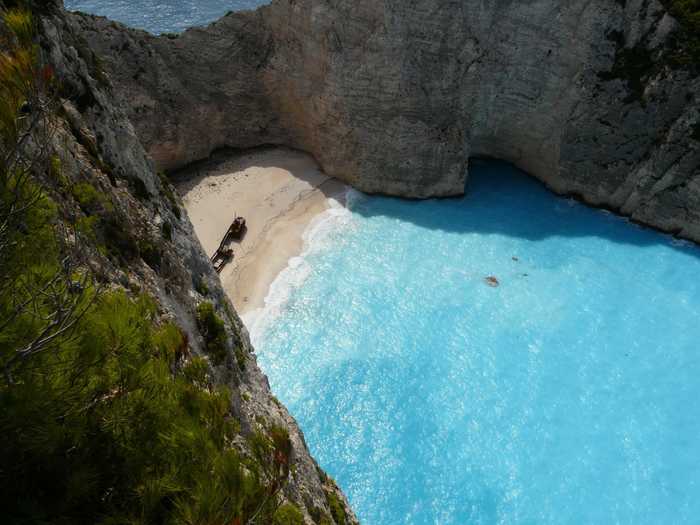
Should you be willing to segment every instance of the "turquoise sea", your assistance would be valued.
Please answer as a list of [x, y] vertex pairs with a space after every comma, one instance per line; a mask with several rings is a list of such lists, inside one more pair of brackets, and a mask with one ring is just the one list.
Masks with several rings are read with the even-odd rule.
[[219, 18], [228, 12], [255, 8], [260, 5], [270, 3], [270, 1], [258, 0], [64, 0], [64, 4], [67, 9], [80, 11], [105, 16], [133, 27], [146, 30], [155, 34], [174, 32], [180, 32], [192, 26], [205, 25]]
[[[363, 523], [380, 525], [407, 524], [650, 524], [699, 523], [700, 507], [700, 249], [631, 224], [619, 217], [555, 196], [530, 177], [504, 163], [475, 163], [465, 199], [415, 202], [350, 194], [351, 214], [336, 210], [311, 230], [306, 255], [294, 261], [273, 288], [268, 309], [253, 331], [260, 362], [276, 394], [298, 419], [313, 454], [345, 490]], [[491, 287], [486, 278], [495, 276], [500, 286]]]
[[[293, 260], [272, 287], [266, 310], [250, 321], [262, 369], [269, 375], [273, 390], [299, 421], [312, 453], [344, 489], [362, 522], [369, 525], [422, 524], [663, 524], [700, 523], [700, 249], [550, 193], [538, 182], [506, 164], [474, 162], [465, 198], [416, 202], [349, 193], [349, 210], [336, 207], [315, 221], [307, 234], [305, 254]], [[106, 1], [71, 0], [67, 6], [97, 12], [155, 32], [172, 31], [211, 20], [223, 12], [260, 2]]]

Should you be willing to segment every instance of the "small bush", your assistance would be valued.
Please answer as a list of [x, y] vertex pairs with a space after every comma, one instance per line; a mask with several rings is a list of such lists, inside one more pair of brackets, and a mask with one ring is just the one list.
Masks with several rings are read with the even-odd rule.
[[303, 516], [300, 510], [294, 505], [287, 502], [278, 508], [273, 517], [273, 525], [303, 525], [304, 523]]
[[331, 511], [333, 519], [337, 525], [345, 525], [346, 521], [346, 515], [344, 507], [339, 498], [335, 493], [330, 491], [326, 493], [327, 502]]
[[162, 230], [163, 236], [167, 241], [171, 241], [172, 239], [172, 230], [173, 232], [172, 226], [169, 221], [165, 221], [162, 225]]
[[203, 277], [198, 277], [194, 278], [194, 285], [195, 289], [199, 294], [203, 296], [207, 296], [209, 293], [209, 289]]
[[101, 222], [107, 253], [118, 260], [125, 262], [133, 261], [139, 254], [139, 247], [137, 242], [133, 236], [125, 227], [125, 221], [120, 219], [118, 216], [111, 214], [102, 218]]
[[90, 216], [86, 217], [82, 217], [77, 220], [75, 224], [75, 231], [83, 238], [94, 244], [98, 244], [98, 230], [97, 226], [98, 218], [94, 216]]
[[187, 378], [191, 382], [203, 386], [207, 384], [208, 378], [208, 366], [205, 358], [195, 357], [183, 367], [182, 372], [183, 376]]
[[681, 27], [676, 34], [677, 48], [671, 57], [671, 64], [676, 66], [687, 67], [693, 69], [697, 75], [700, 64], [700, 0], [662, 0], [662, 2], [669, 11], [678, 21]]
[[149, 239], [139, 241], [138, 246], [139, 252], [141, 257], [148, 266], [157, 272], [161, 268], [162, 260], [162, 249]]
[[[206, 378], [206, 364], [195, 360], [179, 372], [173, 372], [175, 359], [183, 342], [178, 328], [172, 325], [156, 327], [155, 304], [145, 296], [135, 301], [118, 291], [104, 296], [87, 314], [75, 336], [58, 342], [55, 350], [36, 357], [31, 365], [17, 371], [15, 384], [0, 386], [0, 429], [5, 440], [0, 448], [0, 489], [3, 517], [8, 523], [248, 523], [268, 492], [253, 474], [256, 464], [244, 465], [237, 452], [228, 446], [240, 428], [229, 416], [230, 392], [227, 388], [212, 389]], [[272, 512], [261, 515], [261, 522], [272, 523]]]
[[129, 184], [132, 189], [135, 196], [139, 199], [143, 201], [151, 200], [152, 196], [143, 180], [136, 176], [129, 178]]
[[241, 371], [245, 370], [246, 366], [246, 353], [240, 345], [235, 347], [235, 355], [238, 366]]
[[696, 122], [691, 128], [691, 138], [692, 138], [696, 141], [700, 142], [700, 122]]
[[169, 202], [174, 215], [175, 215], [178, 220], [181, 219], [181, 211], [178, 203], [178, 199], [175, 193], [174, 189], [167, 176], [164, 172], [161, 171], [157, 173], [161, 183], [161, 194], [165, 196]]
[[208, 302], [204, 302], [197, 307], [197, 322], [198, 328], [204, 339], [206, 352], [211, 356], [215, 364], [219, 364], [223, 362], [227, 355], [227, 337], [224, 323], [215, 312], [213, 304]]
[[49, 170], [49, 174], [52, 179], [57, 180], [61, 180], [62, 176], [62, 166], [61, 159], [57, 155], [53, 155], [50, 159]]
[[31, 15], [28, 11], [17, 9], [12, 9], [3, 14], [3, 20], [8, 29], [15, 35], [18, 41], [21, 46], [31, 47], [35, 31], [33, 19]]
[[100, 192], [96, 187], [89, 183], [85, 182], [73, 185], [71, 189], [71, 193], [86, 214], [94, 214], [100, 212], [112, 212], [114, 208], [112, 203], [105, 197], [104, 193]]

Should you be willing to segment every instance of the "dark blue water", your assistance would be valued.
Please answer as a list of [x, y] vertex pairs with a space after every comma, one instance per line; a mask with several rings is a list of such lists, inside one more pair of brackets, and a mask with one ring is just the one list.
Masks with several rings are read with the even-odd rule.
[[65, 0], [65, 7], [70, 10], [77, 10], [89, 13], [105, 16], [135, 28], [144, 29], [155, 34], [171, 32], [180, 32], [190, 27], [195, 26], [205, 25], [219, 18], [229, 11], [252, 9], [271, 2], [268, 0], [156, 0]]
[[[534, 180], [504, 164], [492, 163], [474, 168], [465, 199], [416, 202], [361, 196], [352, 198], [352, 215], [338, 209], [314, 227], [305, 257], [295, 260], [273, 288], [269, 307], [253, 330], [262, 368], [269, 375], [273, 390], [299, 421], [314, 455], [346, 492], [363, 523], [374, 525], [413, 524], [542, 524], [587, 523], [659, 524], [700, 523], [700, 250], [607, 214], [552, 195]], [[492, 288], [484, 279], [493, 275], [501, 285]]]

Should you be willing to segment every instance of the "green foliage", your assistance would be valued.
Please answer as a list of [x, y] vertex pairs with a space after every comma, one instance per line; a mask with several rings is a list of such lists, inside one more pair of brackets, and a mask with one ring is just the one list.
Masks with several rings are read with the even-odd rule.
[[224, 361], [227, 355], [227, 338], [224, 321], [219, 318], [215, 311], [212, 303], [204, 302], [199, 305], [197, 309], [197, 320], [198, 328], [204, 339], [206, 352], [210, 355], [215, 363], [219, 364]]
[[700, 65], [700, 0], [662, 0], [662, 2], [669, 11], [678, 21], [681, 27], [677, 35], [677, 48], [671, 58], [672, 65], [692, 68], [697, 72]]
[[303, 515], [297, 507], [291, 504], [287, 503], [278, 508], [273, 517], [273, 525], [304, 525]]
[[99, 191], [95, 186], [87, 182], [83, 182], [71, 186], [71, 192], [73, 196], [79, 204], [85, 213], [89, 215], [100, 212], [112, 212], [114, 209], [113, 205], [103, 192]]
[[194, 278], [193, 282], [195, 289], [200, 295], [205, 296], [209, 295], [209, 289], [203, 277], [199, 276]]
[[124, 262], [130, 262], [139, 256], [139, 247], [137, 242], [132, 233], [125, 228], [126, 221], [116, 214], [108, 214], [100, 218], [100, 224], [107, 253], [116, 260]]
[[[14, 48], [0, 55], [0, 138], [10, 161], [0, 162], [0, 234], [0, 367], [4, 373], [0, 383], [0, 503], [3, 523], [78, 524], [187, 524], [191, 525], [266, 524], [273, 522], [278, 491], [286, 483], [291, 445], [285, 431], [273, 428], [270, 437], [261, 438], [262, 450], [240, 456], [233, 444], [241, 445], [240, 424], [231, 417], [231, 390], [211, 384], [207, 360], [190, 356], [186, 335], [175, 324], [160, 322], [155, 302], [146, 296], [132, 298], [122, 291], [102, 292], [95, 280], [82, 278], [91, 272], [66, 233], [65, 218], [38, 181], [48, 175], [50, 180], [62, 180], [60, 160], [52, 155], [50, 135], [31, 136], [46, 157], [28, 155], [18, 140], [27, 129], [27, 117], [39, 121], [39, 103], [43, 98], [37, 87], [34, 49]], [[128, 224], [94, 186], [83, 182], [70, 191], [88, 216], [75, 219], [75, 229], [91, 242], [104, 241], [110, 254], [123, 258], [139, 256], [139, 246], [123, 225]], [[198, 323], [213, 354], [226, 350], [226, 333], [211, 305], [200, 309]], [[21, 43], [22, 16], [11, 24]]]
[[686, 69], [696, 75], [700, 70], [700, 0], [661, 0], [666, 8], [679, 23], [680, 27], [669, 39], [667, 48], [660, 52], [652, 53], [647, 47], [647, 43], [643, 40], [631, 48], [625, 48], [623, 34], [618, 31], [611, 32], [607, 38], [616, 42], [618, 47], [612, 69], [598, 74], [600, 79], [606, 81], [618, 79], [626, 82], [629, 92], [624, 102], [628, 103], [638, 101], [644, 106], [643, 92], [650, 78], [667, 66]]
[[624, 101], [626, 104], [635, 100], [641, 100], [645, 87], [645, 82], [654, 65], [654, 62], [650, 53], [643, 44], [639, 44], [633, 48], [620, 48], [617, 52], [615, 63], [611, 71], [599, 73], [599, 78], [606, 81], [616, 79], [621, 79], [626, 81], [629, 89], [629, 95]]
[[161, 182], [161, 194], [165, 196], [168, 200], [171, 206], [171, 208], [176, 218], [181, 219], [181, 212], [176, 195], [174, 189], [172, 185], [167, 177], [163, 171], [158, 171], [158, 176]]
[[33, 19], [30, 12], [19, 9], [12, 9], [3, 14], [2, 18], [6, 26], [16, 37], [20, 45], [26, 48], [31, 47], [35, 31]]
[[173, 231], [171, 223], [167, 221], [164, 221], [162, 225], [162, 232], [164, 239], [168, 241], [172, 241], [172, 233]]
[[0, 427], [5, 441], [0, 453], [0, 498], [5, 516], [11, 521], [94, 523], [227, 523], [253, 515], [263, 490], [258, 479], [244, 469], [241, 459], [229, 445], [239, 427], [229, 420], [230, 393], [225, 389], [211, 389], [206, 380], [206, 363], [196, 359], [173, 374], [182, 351], [182, 335], [175, 325], [155, 326], [155, 304], [145, 296], [133, 301], [120, 291], [105, 295], [84, 319], [75, 337], [61, 342], [54, 352], [43, 354], [18, 374], [16, 384], [0, 388]]
[[700, 142], [700, 122], [698, 122], [691, 126], [691, 138], [692, 138], [696, 141]]
[[333, 519], [337, 525], [345, 525], [347, 517], [346, 515], [344, 506], [341, 502], [338, 496], [333, 492], [328, 491], [326, 494], [327, 502], [331, 511]]
[[25, 124], [24, 119], [18, 117], [21, 108], [27, 102], [28, 94], [34, 83], [36, 53], [34, 49], [26, 49], [18, 48], [9, 53], [1, 53], [0, 59], [0, 137], [3, 143], [4, 151], [9, 151], [17, 142]]
[[61, 159], [56, 155], [52, 155], [50, 159], [49, 174], [52, 179], [60, 181], [62, 180], [62, 166]]
[[153, 270], [157, 271], [161, 268], [163, 254], [162, 253], [162, 249], [153, 241], [149, 239], [142, 239], [138, 244], [139, 252], [141, 257]]
[[245, 370], [246, 366], [246, 353], [241, 346], [236, 346], [234, 352], [237, 364], [240, 370]]
[[135, 196], [139, 199], [145, 201], [149, 200], [153, 197], [148, 190], [146, 185], [143, 180], [136, 176], [129, 178], [129, 182]]

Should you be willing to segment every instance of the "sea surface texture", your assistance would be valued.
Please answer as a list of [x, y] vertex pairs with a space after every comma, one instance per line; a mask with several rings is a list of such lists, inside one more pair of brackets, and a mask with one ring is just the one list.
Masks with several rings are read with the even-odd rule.
[[370, 525], [419, 524], [645, 524], [698, 523], [700, 507], [700, 249], [634, 225], [612, 215], [551, 194], [535, 180], [504, 163], [473, 164], [466, 198], [423, 202], [350, 195], [351, 213], [337, 208], [318, 221], [309, 233], [305, 255], [294, 260], [272, 288], [267, 309], [252, 326], [260, 364], [269, 376], [273, 391], [298, 419], [313, 454], [344, 490], [363, 523]]
[[136, 28], [143, 29], [155, 34], [183, 31], [188, 28], [194, 26], [205, 25], [221, 17], [229, 11], [235, 11], [253, 9], [261, 5], [270, 3], [269, 0], [120, 0], [65, 0], [65, 7], [70, 10], [76, 10], [104, 16]]

